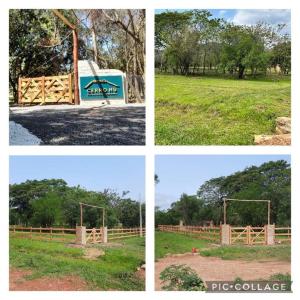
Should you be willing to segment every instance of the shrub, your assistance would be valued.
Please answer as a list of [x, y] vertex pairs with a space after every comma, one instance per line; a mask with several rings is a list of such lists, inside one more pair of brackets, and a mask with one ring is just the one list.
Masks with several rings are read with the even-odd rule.
[[163, 282], [162, 290], [173, 291], [204, 291], [205, 287], [204, 283], [194, 270], [189, 267], [185, 265], [170, 265], [160, 273], [160, 278]]

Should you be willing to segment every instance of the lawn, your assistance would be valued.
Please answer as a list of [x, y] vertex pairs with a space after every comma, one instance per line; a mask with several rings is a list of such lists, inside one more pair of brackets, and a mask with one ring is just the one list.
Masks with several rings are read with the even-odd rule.
[[221, 246], [217, 247], [204, 240], [197, 239], [184, 235], [175, 233], [163, 232], [158, 231], [155, 235], [155, 259], [164, 257], [167, 254], [177, 254], [191, 252], [192, 248], [194, 247], [200, 250], [202, 256], [206, 256], [219, 257], [226, 260], [251, 260], [262, 261], [266, 260], [291, 261], [291, 245], [262, 246]]
[[162, 145], [253, 145], [255, 134], [273, 134], [275, 130], [275, 118], [281, 116], [291, 116], [291, 85], [290, 78], [274, 79], [241, 80], [210, 77], [194, 77], [167, 75], [155, 75], [155, 122], [156, 144]]
[[291, 261], [291, 245], [277, 245], [275, 246], [224, 246], [217, 248], [212, 249], [208, 249], [201, 251], [201, 256], [208, 256], [219, 257], [226, 260], [236, 260], [234, 259], [244, 260], [267, 261], [265, 260], [287, 261]]
[[95, 246], [105, 250], [105, 255], [99, 257], [94, 260], [90, 260], [83, 257], [84, 253], [84, 249], [71, 247], [63, 243], [32, 240], [10, 237], [10, 267], [21, 268], [34, 272], [27, 279], [39, 278], [43, 276], [51, 276], [55, 277], [67, 275], [74, 275], [79, 276], [88, 283], [88, 290], [145, 290], [145, 285], [144, 280], [138, 277], [135, 273], [138, 267], [145, 263], [144, 251], [145, 243], [144, 238], [136, 237], [126, 239], [118, 241], [115, 246], [105, 246], [101, 245]]
[[169, 254], [177, 254], [182, 253], [191, 252], [193, 248], [201, 249], [209, 247], [210, 243], [204, 240], [196, 239], [185, 235], [174, 233], [165, 232], [161, 232], [157, 231], [155, 234], [155, 259], [161, 258]]

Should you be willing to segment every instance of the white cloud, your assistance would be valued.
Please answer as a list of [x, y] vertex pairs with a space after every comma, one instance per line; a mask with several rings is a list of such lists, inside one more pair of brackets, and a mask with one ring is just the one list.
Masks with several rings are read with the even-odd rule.
[[240, 25], [251, 25], [256, 24], [256, 23], [261, 21], [270, 24], [270, 25], [285, 24], [287, 25], [285, 29], [285, 33], [290, 33], [291, 19], [291, 17], [290, 10], [280, 9], [265, 9], [253, 10], [250, 9], [246, 10], [237, 10], [235, 15], [233, 16], [232, 21], [234, 23]]

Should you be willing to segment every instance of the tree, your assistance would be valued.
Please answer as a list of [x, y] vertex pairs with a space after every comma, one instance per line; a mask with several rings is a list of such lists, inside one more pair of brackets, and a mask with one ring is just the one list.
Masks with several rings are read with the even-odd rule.
[[[139, 202], [133, 200], [129, 198], [123, 198], [128, 192], [124, 192], [121, 196], [115, 192], [108, 189], [101, 192], [89, 191], [79, 186], [71, 187], [62, 179], [46, 179], [42, 180], [29, 180], [23, 183], [10, 185], [10, 199], [9, 203], [10, 211], [10, 225], [18, 224], [40, 226], [65, 226], [73, 228], [80, 223], [80, 202], [105, 208], [105, 225], [111, 228], [116, 226], [133, 227], [139, 226]], [[96, 227], [101, 227], [103, 221], [102, 210], [90, 207], [84, 207], [83, 214], [83, 225], [89, 228]], [[143, 224], [145, 224], [145, 206], [143, 203], [142, 208], [142, 214]]]
[[253, 76], [260, 74], [266, 74], [267, 69], [278, 65], [286, 75], [290, 70], [290, 36], [282, 33], [285, 24], [280, 24], [275, 29], [273, 25], [260, 22], [254, 25], [236, 25], [219, 18], [215, 18], [208, 10], [193, 10], [180, 12], [176, 11], [168, 11], [155, 15], [155, 67], [159, 68], [160, 72], [173, 72], [173, 74], [182, 74], [187, 75], [191, 73], [204, 75], [208, 73], [213, 74], [217, 74], [221, 71], [225, 74], [236, 75], [240, 79], [244, 78], [246, 74], [250, 71]]
[[[131, 88], [135, 94], [135, 100], [141, 101], [138, 87], [140, 86], [136, 76], [144, 77], [145, 39], [145, 10], [134, 9], [122, 10], [66, 10], [60, 11], [72, 24], [76, 24], [78, 35], [78, 58], [95, 60], [101, 68], [120, 69], [134, 78]], [[73, 42], [70, 30], [56, 18], [51, 10], [13, 9], [9, 11], [9, 28], [10, 32], [9, 45], [10, 66], [9, 75], [10, 88], [15, 102], [17, 98], [18, 77], [32, 77], [63, 74], [71, 72], [73, 68], [72, 47]]]
[[[179, 220], [183, 220], [186, 225], [200, 225], [204, 221], [213, 220], [216, 225], [223, 221], [223, 198], [248, 199], [262, 199], [271, 201], [271, 222], [281, 226], [289, 226], [291, 221], [291, 169], [289, 164], [283, 160], [278, 161], [271, 161], [258, 166], [252, 166], [227, 176], [213, 178], [203, 183], [199, 188], [196, 195], [190, 195], [182, 194], [179, 200], [173, 203], [168, 210], [160, 210], [156, 208], [155, 215], [156, 225], [162, 224], [169, 224], [174, 225], [179, 223]], [[239, 202], [228, 202], [227, 209], [227, 222], [230, 224], [243, 226], [250, 225], [264, 226], [267, 222], [267, 203]]]

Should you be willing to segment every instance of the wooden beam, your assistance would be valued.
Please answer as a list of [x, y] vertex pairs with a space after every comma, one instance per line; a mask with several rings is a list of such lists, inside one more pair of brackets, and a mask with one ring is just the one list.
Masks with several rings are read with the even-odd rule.
[[64, 15], [60, 13], [58, 9], [54, 9], [52, 10], [55, 15], [63, 21], [63, 23], [73, 30], [76, 30], [76, 26], [69, 21]]
[[67, 18], [56, 9], [52, 9], [53, 13], [67, 26], [73, 31], [73, 54], [74, 82], [74, 102], [76, 105], [80, 104], [79, 95], [78, 73], [78, 35], [76, 26], [70, 22]]
[[79, 93], [78, 74], [78, 36], [77, 31], [75, 28], [73, 31], [73, 56], [74, 74], [74, 99], [75, 105], [81, 104], [80, 103], [79, 97]]

